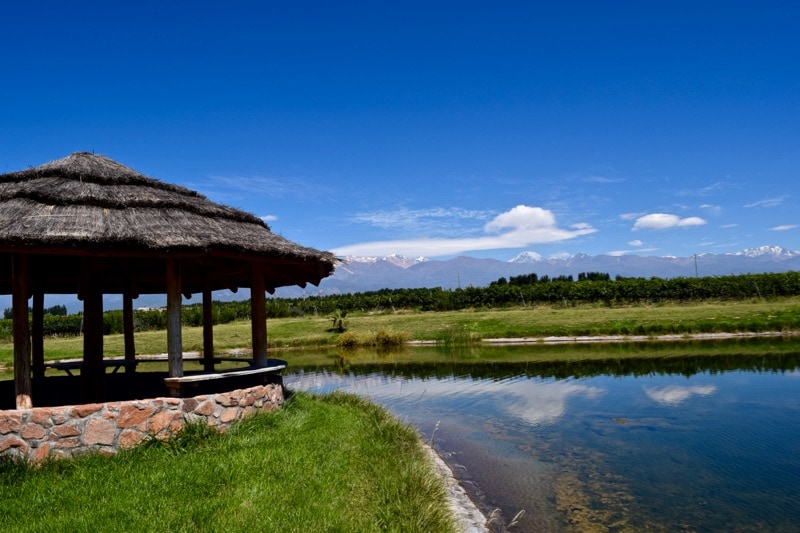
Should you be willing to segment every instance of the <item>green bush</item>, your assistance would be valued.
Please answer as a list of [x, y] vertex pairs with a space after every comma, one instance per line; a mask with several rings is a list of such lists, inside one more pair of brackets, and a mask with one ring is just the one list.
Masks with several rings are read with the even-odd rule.
[[364, 341], [360, 335], [351, 331], [346, 331], [338, 336], [336, 339], [336, 345], [343, 348], [353, 348], [365, 345], [364, 344]]
[[375, 334], [374, 341], [374, 345], [382, 348], [391, 347], [402, 346], [409, 340], [410, 336], [407, 332], [402, 332], [385, 329], [381, 329]]
[[58, 315], [45, 315], [43, 319], [43, 332], [45, 336], [74, 336], [80, 334], [83, 322], [83, 315], [70, 315], [66, 316]]

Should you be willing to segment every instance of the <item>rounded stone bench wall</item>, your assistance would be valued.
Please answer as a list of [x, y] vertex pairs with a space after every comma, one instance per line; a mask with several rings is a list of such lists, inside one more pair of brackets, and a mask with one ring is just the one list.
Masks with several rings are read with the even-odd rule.
[[187, 423], [200, 421], [224, 431], [237, 421], [257, 411], [270, 411], [280, 408], [284, 399], [282, 384], [268, 384], [221, 393], [184, 398], [165, 397], [150, 399], [78, 405], [0, 411], [0, 456], [8, 456], [40, 462], [50, 457], [64, 458], [92, 452], [111, 453], [135, 446], [147, 437], [165, 439], [181, 431]]

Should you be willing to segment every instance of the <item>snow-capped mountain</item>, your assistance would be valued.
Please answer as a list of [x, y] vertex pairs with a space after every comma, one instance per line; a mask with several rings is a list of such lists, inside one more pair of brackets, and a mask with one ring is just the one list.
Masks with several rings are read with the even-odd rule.
[[733, 253], [717, 254], [709, 253], [688, 257], [668, 257], [631, 255], [597, 255], [578, 254], [567, 258], [547, 259], [532, 251], [521, 253], [509, 261], [475, 258], [462, 256], [447, 260], [432, 260], [424, 257], [412, 258], [396, 255], [381, 257], [349, 257], [337, 267], [335, 273], [322, 281], [319, 287], [290, 287], [278, 289], [276, 296], [292, 297], [317, 294], [352, 293], [384, 289], [438, 287], [449, 289], [471, 286], [485, 286], [500, 278], [535, 273], [552, 277], [571, 275], [575, 278], [582, 272], [603, 272], [615, 277], [651, 277], [708, 276], [800, 270], [800, 253], [778, 246], [764, 246]]
[[384, 261], [402, 268], [407, 268], [416, 264], [428, 261], [431, 259], [421, 256], [412, 259], [399, 254], [392, 254], [384, 257], [364, 256], [348, 256], [344, 258], [345, 264], [353, 263], [374, 264], [380, 261]]
[[539, 254], [535, 252], [530, 251], [526, 251], [519, 254], [508, 262], [515, 263], [537, 263], [543, 261], [543, 257]]
[[798, 256], [800, 252], [796, 252], [779, 246], [761, 246], [761, 247], [745, 249], [732, 255], [737, 255], [749, 257], [769, 257], [786, 259]]

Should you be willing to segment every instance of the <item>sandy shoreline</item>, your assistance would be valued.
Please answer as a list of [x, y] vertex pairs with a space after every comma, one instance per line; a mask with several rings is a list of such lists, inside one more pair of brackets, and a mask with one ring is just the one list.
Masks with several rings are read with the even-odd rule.
[[[510, 345], [543, 344], [547, 345], [560, 344], [613, 343], [638, 342], [671, 342], [687, 340], [714, 340], [780, 337], [791, 337], [800, 336], [800, 331], [774, 331], [770, 332], [707, 333], [685, 334], [645, 335], [609, 335], [587, 336], [561, 336], [497, 338], [481, 339], [481, 343], [492, 345]], [[421, 346], [436, 345], [438, 341], [432, 340], [408, 341], [409, 346]]]
[[654, 341], [664, 341], [669, 342], [685, 340], [718, 340], [744, 338], [799, 336], [800, 332], [778, 332], [757, 332], [723, 333], [676, 334], [660, 335], [619, 335], [597, 336], [561, 336], [539, 337], [507, 338], [484, 339], [482, 342], [489, 344], [542, 344], [595, 343], [641, 342]]

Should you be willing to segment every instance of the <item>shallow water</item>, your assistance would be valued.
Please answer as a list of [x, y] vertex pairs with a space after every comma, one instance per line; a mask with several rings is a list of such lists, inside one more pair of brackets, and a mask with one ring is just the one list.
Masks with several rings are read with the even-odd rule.
[[415, 426], [448, 462], [471, 496], [487, 514], [495, 510], [497, 529], [502, 530], [522, 510], [515, 531], [797, 531], [800, 527], [800, 372], [795, 357], [761, 355], [750, 358], [741, 354], [734, 357], [695, 358], [691, 372], [676, 366], [675, 358], [620, 362], [610, 361], [537, 367], [524, 364], [443, 362], [424, 365], [385, 364], [346, 370], [334, 368], [296, 369], [284, 378], [288, 389], [320, 392], [342, 389], [364, 395]]

